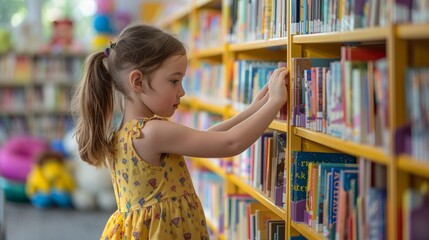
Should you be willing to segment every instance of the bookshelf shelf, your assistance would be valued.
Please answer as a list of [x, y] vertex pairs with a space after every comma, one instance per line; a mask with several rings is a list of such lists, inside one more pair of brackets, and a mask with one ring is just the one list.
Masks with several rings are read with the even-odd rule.
[[385, 165], [389, 165], [389, 158], [382, 149], [376, 147], [345, 141], [341, 139], [321, 133], [306, 129], [305, 128], [295, 127], [294, 132], [296, 135], [314, 142], [322, 143], [327, 147], [349, 154], [356, 156], [361, 156], [367, 158], [372, 161]]
[[76, 81], [74, 80], [67, 81], [63, 80], [57, 80], [43, 81], [37, 80], [39, 81], [34, 81], [34, 85], [46, 85], [50, 84], [58, 86], [73, 87], [76, 83]]
[[283, 132], [287, 132], [288, 125], [286, 121], [274, 120], [269, 126], [270, 129], [277, 130]]
[[401, 24], [397, 26], [396, 30], [396, 34], [399, 38], [406, 39], [428, 39], [429, 37], [429, 24], [427, 23], [425, 24]]
[[286, 221], [288, 221], [286, 213], [284, 209], [282, 209], [274, 204], [273, 202], [260, 192], [242, 181], [239, 177], [235, 176], [236, 175], [228, 174], [227, 179], [238, 187], [243, 191], [251, 196], [264, 205], [276, 214], [282, 219]]
[[28, 81], [24, 82], [20, 81], [6, 80], [0, 80], [0, 88], [7, 87], [24, 87], [28, 85], [29, 83]]
[[65, 109], [55, 109], [51, 110], [45, 109], [39, 109], [31, 111], [31, 112], [36, 115], [69, 115], [71, 114], [69, 110]]
[[406, 172], [410, 173], [427, 178], [429, 178], [429, 163], [420, 161], [412, 158], [412, 157], [405, 155], [400, 155], [397, 161], [397, 165], [398, 169]]
[[217, 238], [218, 240], [222, 234], [219, 234], [218, 229], [211, 219], [206, 216], [206, 222], [209, 228]]
[[218, 48], [204, 49], [198, 50], [193, 54], [191, 58], [202, 58], [217, 57], [221, 57], [223, 53], [226, 50], [222, 47], [216, 47]]
[[194, 8], [197, 9], [207, 7], [219, 7], [221, 3], [222, 0], [197, 0], [194, 5]]
[[328, 239], [323, 237], [322, 233], [318, 233], [314, 231], [309, 227], [306, 225], [301, 223], [297, 223], [293, 221], [291, 221], [291, 226], [305, 237], [310, 240], [315, 240]]
[[377, 27], [374, 28], [357, 29], [353, 31], [345, 32], [337, 32], [323, 33], [303, 35], [293, 35], [293, 43], [303, 44], [308, 43], [331, 43], [354, 42], [365, 42], [385, 40], [388, 38], [388, 27]]
[[190, 158], [193, 162], [201, 166], [203, 166], [211, 171], [224, 178], [228, 177], [227, 176], [226, 171], [222, 168], [214, 164], [209, 160], [211, 159], [199, 158]]
[[2, 109], [0, 113], [0, 116], [23, 116], [27, 115], [27, 111], [25, 109], [21, 109], [9, 110]]
[[226, 111], [226, 106], [222, 105], [217, 105], [215, 104], [202, 101], [197, 101], [196, 100], [195, 105], [198, 109], [208, 111], [208, 112], [217, 114], [221, 115], [225, 114], [227, 110]]
[[235, 43], [230, 45], [229, 47], [230, 51], [234, 52], [245, 51], [260, 49], [271, 48], [286, 48], [288, 40], [287, 38], [279, 38], [275, 39], [263, 40], [243, 43]]
[[227, 113], [228, 112], [227, 107], [226, 105], [218, 105], [211, 103], [206, 102], [196, 99], [198, 98], [192, 97], [183, 98], [181, 103], [187, 106], [194, 108], [198, 110], [208, 111], [208, 112], [220, 115], [223, 115]]

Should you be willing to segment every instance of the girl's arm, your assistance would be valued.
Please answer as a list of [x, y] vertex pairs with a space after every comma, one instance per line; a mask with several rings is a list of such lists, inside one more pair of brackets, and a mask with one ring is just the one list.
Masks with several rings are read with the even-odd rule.
[[246, 108], [246, 109], [235, 116], [229, 119], [215, 125], [206, 130], [210, 131], [226, 131], [230, 129], [244, 120], [253, 114], [267, 102], [269, 96], [268, 95], [268, 84], [266, 84], [258, 93], [255, 98], [252, 102], [250, 106]]
[[171, 153], [197, 157], [204, 157], [208, 158], [215, 157], [228, 157], [236, 155], [242, 152], [257, 140], [266, 129], [275, 117], [280, 109], [285, 103], [287, 98], [287, 94], [285, 82], [285, 77], [288, 72], [285, 68], [281, 68], [274, 71], [270, 79], [268, 87], [268, 98], [264, 104], [257, 111], [226, 131], [199, 131], [182, 125], [167, 121], [149, 121], [142, 130], [143, 138], [134, 141], [134, 145], [138, 153], [148, 151], [155, 154], [164, 153]]

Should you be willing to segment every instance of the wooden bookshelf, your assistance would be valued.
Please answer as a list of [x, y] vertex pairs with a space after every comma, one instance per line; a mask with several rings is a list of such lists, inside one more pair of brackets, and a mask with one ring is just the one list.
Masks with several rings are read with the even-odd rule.
[[282, 132], [287, 132], [287, 129], [288, 125], [286, 121], [276, 120], [274, 120], [269, 126], [270, 129], [276, 130]]
[[401, 25], [397, 25], [396, 32], [396, 36], [403, 39], [428, 39], [429, 37], [429, 24], [399, 24]]
[[360, 144], [348, 141], [343, 140], [329, 135], [298, 127], [294, 127], [294, 134], [303, 138], [319, 143], [323, 143], [324, 146], [334, 149], [341, 152], [347, 153], [351, 155], [359, 156], [367, 158], [380, 164], [387, 165], [389, 164], [390, 158], [388, 157], [383, 149], [372, 146]]
[[[196, 36], [195, 23], [199, 10], [216, 8], [222, 12], [222, 32], [225, 40], [223, 45], [217, 48], [191, 49], [191, 67], [207, 61], [223, 64], [225, 71], [225, 80], [230, 84], [234, 60], [287, 61], [290, 73], [293, 73], [292, 58], [304, 57], [331, 58], [341, 58], [340, 47], [345, 46], [361, 46], [385, 50], [388, 65], [389, 103], [388, 107], [390, 126], [388, 126], [390, 147], [387, 148], [349, 141], [322, 133], [300, 127], [294, 127], [290, 124], [292, 116], [288, 116], [288, 121], [282, 121], [274, 120], [268, 128], [282, 132], [286, 132], [288, 145], [286, 149], [288, 162], [284, 168], [291, 169], [290, 159], [292, 151], [317, 150], [345, 153], [359, 158], [361, 157], [385, 168], [387, 173], [387, 195], [386, 238], [392, 240], [399, 239], [397, 229], [399, 217], [397, 213], [401, 203], [401, 196], [403, 185], [407, 186], [409, 178], [416, 176], [429, 179], [429, 163], [414, 159], [407, 155], [398, 155], [394, 148], [394, 137], [396, 129], [405, 124], [406, 109], [404, 87], [404, 77], [406, 68], [410, 66], [421, 67], [429, 67], [429, 62], [425, 56], [429, 53], [425, 41], [429, 40], [429, 23], [418, 24], [408, 23], [395, 23], [390, 16], [386, 18], [383, 26], [357, 28], [351, 31], [339, 31], [301, 35], [288, 31], [286, 36], [279, 38], [270, 38], [262, 40], [237, 42], [227, 42], [236, 38], [230, 36], [231, 25], [230, 18], [232, 1], [222, 0], [196, 0], [188, 7], [161, 21], [161, 26], [169, 26], [177, 22], [188, 22], [192, 36]], [[305, 224], [293, 222], [289, 214], [291, 205], [290, 198], [286, 200], [287, 205], [284, 209], [277, 206], [269, 198], [234, 175], [204, 159], [192, 158], [194, 162], [223, 177], [229, 193], [245, 193], [250, 195], [280, 217], [286, 221], [286, 239], [293, 235], [300, 234], [308, 239], [325, 239], [321, 233], [316, 232]], [[233, 108], [233, 104], [215, 104], [206, 102], [202, 99], [188, 98], [182, 102], [193, 110], [206, 111], [223, 116], [227, 119], [239, 113]], [[288, 15], [286, 24], [290, 30], [292, 25], [291, 10], [291, 1], [283, 1], [287, 3]], [[394, 9], [395, 0], [387, 2], [386, 9]], [[290, 187], [285, 194], [290, 197], [291, 193]], [[401, 173], [405, 173], [409, 176], [404, 180]], [[292, 177], [288, 174], [287, 180], [289, 185]], [[289, 95], [289, 103], [292, 98], [290, 90]]]
[[221, 57], [223, 53], [226, 50], [222, 47], [218, 47], [218, 48], [205, 49], [199, 50], [194, 50], [196, 51], [192, 54], [191, 58], [208, 58], [217, 57]]
[[412, 157], [405, 155], [400, 155], [398, 158], [397, 162], [397, 166], [399, 170], [407, 172], [416, 175], [427, 178], [429, 178], [429, 165], [428, 161], [424, 162], [420, 160], [413, 159]]
[[227, 176], [226, 170], [212, 163], [213, 162], [209, 160], [211, 159], [199, 158], [191, 158], [192, 161], [196, 163], [196, 164], [204, 167], [222, 177], [225, 179]]
[[244, 51], [260, 49], [273, 48], [285, 48], [288, 42], [287, 38], [279, 38], [277, 39], [261, 40], [249, 42], [241, 43], [235, 43], [230, 45], [229, 47], [232, 52]]
[[206, 220], [207, 225], [211, 231], [212, 231], [215, 238], [216, 239], [220, 239], [218, 240], [224, 239], [224, 235], [219, 233], [218, 230], [217, 226], [209, 219], [207, 217]]
[[367, 28], [357, 29], [353, 31], [343, 32], [336, 32], [324, 33], [301, 35], [293, 35], [293, 43], [303, 44], [316, 43], [331, 43], [354, 42], [367, 42], [385, 40], [388, 38], [389, 30], [387, 27], [378, 27], [374, 28]]
[[310, 240], [315, 240], [328, 239], [324, 237], [323, 236], [321, 233], [318, 233], [316, 232], [306, 225], [302, 223], [297, 223], [293, 221], [291, 221], [291, 226], [305, 237]]
[[[86, 56], [84, 53], [61, 53], [57, 54], [43, 53], [15, 53], [11, 52], [0, 55], [0, 60], [3, 66], [0, 78], [0, 101], [5, 101], [5, 103], [0, 102], [1, 109], [0, 112], [0, 144], [8, 137], [14, 134], [14, 131], [43, 138], [49, 141], [54, 139], [50, 138], [55, 135], [55, 138], [63, 138], [64, 133], [69, 130], [72, 126], [70, 107], [73, 89], [77, 82], [80, 80], [83, 62]], [[51, 124], [55, 121], [62, 121], [58, 124]], [[14, 129], [15, 124], [17, 129], [24, 127], [24, 130]], [[15, 120], [19, 117], [19, 123]]]
[[282, 209], [274, 204], [271, 199], [268, 198], [263, 194], [259, 191], [250, 186], [246, 183], [244, 182], [238, 177], [234, 175], [230, 174], [226, 179], [236, 185], [239, 189], [247, 194], [248, 194], [258, 201], [262, 203], [269, 209], [279, 216], [283, 220], [287, 221], [287, 217], [286, 213], [284, 209]]

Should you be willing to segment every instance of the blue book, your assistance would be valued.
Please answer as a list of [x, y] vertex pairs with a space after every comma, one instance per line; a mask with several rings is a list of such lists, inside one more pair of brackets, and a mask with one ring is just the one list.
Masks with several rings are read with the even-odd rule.
[[333, 163], [321, 163], [323, 164], [319, 164], [319, 172], [318, 187], [317, 192], [319, 197], [315, 199], [315, 206], [319, 206], [318, 207], [315, 211], [316, 217], [316, 228], [319, 232], [323, 230], [323, 209], [324, 211], [323, 204], [325, 199], [328, 199], [328, 196], [326, 196], [326, 183], [327, 173], [330, 172], [333, 167], [357, 167], [357, 165], [355, 164]]
[[356, 170], [357, 172], [358, 168], [356, 164], [356, 167], [335, 167], [331, 169], [331, 178], [329, 195], [328, 214], [328, 221], [329, 229], [331, 233], [330, 232], [331, 235], [333, 230], [335, 232], [337, 216], [338, 209], [340, 188], [342, 185], [341, 172], [345, 170]]
[[369, 188], [367, 194], [367, 200], [366, 205], [367, 213], [367, 217], [366, 221], [369, 223], [367, 227], [368, 239], [386, 239], [386, 197], [387, 194], [385, 189], [375, 188]]
[[356, 183], [358, 180], [358, 169], [354, 169], [346, 170], [340, 170], [340, 183], [339, 198], [335, 207], [336, 207], [336, 210], [333, 210], [332, 213], [337, 215], [335, 217], [336, 221], [333, 225], [335, 226], [334, 230], [336, 231], [336, 238], [343, 239], [349, 238], [352, 236], [346, 236], [348, 229], [347, 221], [349, 216], [353, 214], [347, 210], [354, 208], [349, 204], [353, 204], [352, 198], [356, 195], [355, 189]]

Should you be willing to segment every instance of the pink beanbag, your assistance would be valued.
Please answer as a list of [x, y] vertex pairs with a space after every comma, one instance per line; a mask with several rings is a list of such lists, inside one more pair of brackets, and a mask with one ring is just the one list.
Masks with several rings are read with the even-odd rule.
[[44, 151], [48, 150], [49, 146], [46, 141], [36, 138], [28, 136], [21, 136], [17, 137], [14, 137], [8, 140], [0, 150], [0, 175], [8, 179], [20, 182], [25, 182], [28, 175], [31, 169], [36, 156], [40, 153]]

